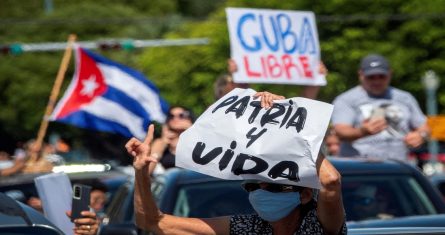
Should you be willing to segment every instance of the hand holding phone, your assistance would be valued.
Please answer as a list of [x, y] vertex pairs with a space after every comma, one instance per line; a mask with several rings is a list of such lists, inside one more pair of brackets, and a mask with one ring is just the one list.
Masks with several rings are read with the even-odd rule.
[[90, 210], [89, 206], [90, 202], [90, 195], [91, 187], [86, 185], [78, 184], [74, 184], [73, 187], [72, 208], [71, 219], [72, 223], [74, 220], [82, 217], [81, 212], [84, 211], [88, 211]]
[[376, 109], [375, 107], [372, 111], [370, 119], [372, 120], [379, 119], [385, 119], [385, 109], [378, 107]]

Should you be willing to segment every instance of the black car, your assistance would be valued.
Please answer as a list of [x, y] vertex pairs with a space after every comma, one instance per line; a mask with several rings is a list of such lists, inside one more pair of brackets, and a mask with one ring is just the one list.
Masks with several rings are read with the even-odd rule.
[[15, 235], [13, 234], [28, 235], [63, 235], [63, 232], [60, 230], [50, 222], [39, 212], [30, 207], [11, 198], [0, 192], [0, 234], [8, 234]]

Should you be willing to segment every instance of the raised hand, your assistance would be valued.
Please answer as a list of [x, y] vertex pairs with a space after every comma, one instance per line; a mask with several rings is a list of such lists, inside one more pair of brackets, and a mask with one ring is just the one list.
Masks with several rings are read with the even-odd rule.
[[[75, 227], [73, 229], [75, 235], [82, 235], [80, 234], [87, 235], [93, 235], [97, 234], [100, 225], [100, 221], [97, 217], [95, 212], [87, 211], [83, 211], [81, 212], [82, 218], [76, 219], [74, 222]], [[66, 213], [68, 217], [71, 217], [71, 211], [67, 211]]]
[[236, 62], [232, 59], [228, 59], [227, 64], [227, 69], [230, 75], [231, 74], [232, 74], [238, 71], [238, 68]]
[[382, 131], [388, 127], [386, 120], [383, 118], [374, 118], [372, 119], [368, 119], [363, 121], [362, 123], [361, 130], [364, 135], [364, 136], [373, 135], [378, 133]]
[[285, 97], [284, 96], [276, 95], [272, 93], [266, 91], [264, 92], [257, 92], [254, 96], [255, 99], [259, 97], [261, 97], [261, 106], [264, 108], [268, 109], [272, 107], [273, 103], [274, 100], [278, 100], [285, 99]]
[[404, 138], [404, 140], [405, 144], [409, 147], [414, 148], [418, 147], [424, 143], [424, 139], [420, 133], [419, 131], [411, 131], [413, 132], [409, 132]]
[[158, 160], [150, 156], [151, 152], [151, 148], [150, 145], [153, 139], [154, 126], [155, 125], [151, 124], [148, 129], [147, 135], [143, 141], [141, 141], [134, 137], [132, 138], [126, 143], [125, 148], [126, 148], [128, 153], [133, 157], [133, 166], [136, 170], [140, 170], [147, 166], [150, 162], [152, 162], [156, 163], [157, 161]]

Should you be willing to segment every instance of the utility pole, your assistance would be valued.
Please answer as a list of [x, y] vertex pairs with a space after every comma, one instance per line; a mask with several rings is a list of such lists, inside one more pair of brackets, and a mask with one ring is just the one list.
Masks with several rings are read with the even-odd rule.
[[[439, 85], [439, 79], [435, 72], [430, 70], [423, 75], [422, 80], [426, 92], [427, 98], [426, 102], [427, 108], [427, 115], [431, 117], [437, 115], [437, 99], [436, 95], [437, 89]], [[430, 161], [432, 168], [432, 172], [430, 173], [434, 173], [438, 170], [437, 167], [437, 159], [439, 147], [438, 144], [438, 140], [430, 139], [428, 143], [428, 151], [430, 155]]]

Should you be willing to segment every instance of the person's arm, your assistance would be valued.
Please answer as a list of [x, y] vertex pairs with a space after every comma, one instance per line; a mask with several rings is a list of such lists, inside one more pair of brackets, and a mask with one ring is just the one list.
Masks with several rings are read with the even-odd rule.
[[319, 89], [320, 91], [320, 86], [303, 86], [303, 91], [302, 89], [301, 97], [312, 99], [316, 99], [318, 95]]
[[[155, 158], [158, 162], [162, 159], [164, 152], [168, 147], [171, 142], [172, 139], [178, 137], [177, 134], [170, 131], [168, 126], [169, 125], [165, 124], [162, 126], [162, 130], [161, 137], [159, 138], [154, 140], [151, 147], [151, 157]], [[154, 163], [149, 165], [149, 173], [151, 176], [154, 171], [157, 164], [158, 163]]]
[[26, 159], [17, 159], [14, 161], [14, 165], [8, 168], [7, 168], [0, 170], [0, 176], [9, 176], [20, 172], [25, 168], [26, 164]]
[[148, 165], [155, 163], [156, 159], [150, 157], [151, 150], [150, 145], [153, 138], [153, 125], [150, 125], [147, 136], [144, 141], [140, 141], [135, 138], [130, 139], [125, 146], [129, 154], [133, 156], [133, 166], [135, 169], [135, 182], [134, 203], [136, 219], [136, 225], [143, 230], [152, 231], [158, 234], [229, 234], [230, 217], [220, 217], [207, 219], [193, 218], [186, 218], [163, 214], [157, 207], [150, 190], [151, 182], [148, 172]]
[[386, 120], [382, 118], [377, 118], [379, 119], [369, 119], [362, 122], [361, 126], [356, 128], [352, 126], [347, 124], [343, 124], [339, 123], [334, 125], [334, 129], [339, 138], [344, 141], [354, 141], [356, 140], [367, 136], [376, 134], [387, 128], [387, 124]]
[[[303, 88], [301, 95], [301, 97], [303, 97], [311, 99], [316, 99], [318, 95], [319, 91], [321, 87], [319, 86], [310, 86], [304, 85]], [[320, 60], [318, 73], [321, 75], [326, 76], [328, 75], [328, 70], [324, 63], [321, 61]]]
[[406, 99], [410, 105], [411, 115], [410, 113], [409, 123], [413, 130], [406, 135], [404, 139], [406, 145], [409, 147], [415, 148], [428, 141], [431, 135], [431, 131], [427, 123], [427, 119], [420, 108], [418, 103], [416, 99], [410, 94]]
[[345, 216], [343, 204], [342, 200], [341, 187], [341, 175], [330, 162], [326, 158], [321, 152], [317, 160], [317, 169], [320, 181], [322, 186], [319, 192], [317, 203], [317, 216], [323, 228], [324, 234], [339, 234], [345, 221]]
[[414, 148], [418, 147], [424, 143], [429, 139], [430, 135], [430, 129], [427, 124], [426, 122], [425, 124], [424, 124], [412, 131], [407, 134], [404, 139], [406, 145], [410, 147]]

